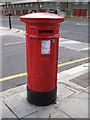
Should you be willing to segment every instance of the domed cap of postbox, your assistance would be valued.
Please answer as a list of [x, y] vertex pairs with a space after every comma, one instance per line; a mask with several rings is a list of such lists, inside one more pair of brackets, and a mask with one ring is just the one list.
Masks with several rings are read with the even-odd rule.
[[27, 23], [33, 23], [37, 22], [35, 23], [46, 22], [50, 22], [48, 23], [53, 22], [51, 23], [55, 22], [53, 23], [59, 23], [64, 21], [64, 17], [51, 13], [45, 12], [47, 13], [41, 13], [43, 12], [39, 13], [33, 13], [22, 16], [20, 18], [21, 21]]

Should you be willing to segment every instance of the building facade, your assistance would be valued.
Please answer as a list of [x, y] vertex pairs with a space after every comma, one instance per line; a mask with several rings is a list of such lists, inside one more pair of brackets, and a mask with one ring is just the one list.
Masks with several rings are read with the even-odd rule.
[[36, 1], [32, 0], [34, 1], [28, 1], [23, 0], [23, 1], [7, 2], [3, 2], [2, 5], [0, 5], [2, 9], [1, 8], [0, 13], [3, 15], [8, 15], [6, 14], [10, 13], [15, 16], [19, 16], [34, 12], [47, 12], [45, 11], [50, 12], [54, 12], [56, 9], [58, 12], [58, 14], [66, 16], [75, 17], [73, 16], [78, 17], [87, 17], [88, 15], [88, 2], [49, 2], [51, 1], [47, 2], [38, 2], [38, 0]]

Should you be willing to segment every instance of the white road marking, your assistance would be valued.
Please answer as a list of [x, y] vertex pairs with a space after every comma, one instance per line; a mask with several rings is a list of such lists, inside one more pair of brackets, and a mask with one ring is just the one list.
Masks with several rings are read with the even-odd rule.
[[86, 47], [88, 48], [83, 48], [82, 51], [89, 50], [90, 48], [90, 47]]
[[86, 23], [76, 23], [76, 25], [83, 25], [84, 26], [89, 24]]
[[82, 43], [77, 41], [71, 40], [68, 41], [64, 41], [66, 42], [62, 41], [61, 40], [60, 44], [71, 44], [76, 43], [74, 44]]
[[89, 47], [90, 50], [89, 45], [90, 47], [90, 43], [86, 43], [73, 40], [61, 38], [59, 40], [59, 46], [60, 46], [74, 50], [79, 51], [89, 50], [88, 49]]
[[[63, 38], [59, 38], [59, 46], [60, 46], [71, 49], [77, 51], [85, 51], [89, 49], [90, 49], [89, 44], [90, 46], [90, 43], [86, 43], [73, 40]], [[18, 42], [8, 43], [4, 44], [5, 46], [14, 45], [25, 43], [27, 41], [20, 41], [22, 42]]]
[[27, 41], [20, 41], [22, 42], [17, 42], [9, 43], [3, 44], [6, 46], [10, 45], [14, 45], [24, 43]]

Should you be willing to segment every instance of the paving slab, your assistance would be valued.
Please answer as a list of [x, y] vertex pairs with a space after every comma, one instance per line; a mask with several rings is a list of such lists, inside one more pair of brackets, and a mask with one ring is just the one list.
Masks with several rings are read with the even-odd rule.
[[88, 93], [82, 92], [81, 91], [80, 95], [88, 99], [89, 99], [89, 97]]
[[[58, 83], [57, 87], [58, 85], [57, 90], [57, 96], [59, 100], [61, 100], [69, 96], [70, 95], [74, 94], [75, 92], [66, 87], [65, 85]], [[20, 96], [21, 97], [25, 100], [27, 96], [27, 91], [23, 92], [19, 94]]]
[[2, 116], [2, 100], [0, 100], [0, 120], [1, 120]]
[[2, 118], [17, 118], [10, 110], [4, 103], [3, 101], [2, 103]]
[[66, 113], [67, 114], [72, 118], [88, 118], [88, 99], [79, 94], [73, 94], [73, 95], [67, 98], [60, 102], [59, 103], [59, 109]]
[[87, 65], [87, 63], [85, 64], [79, 65], [79, 66], [72, 68], [68, 70], [63, 71], [59, 73], [58, 74], [58, 82], [61, 81], [63, 82], [64, 78], [69, 79], [69, 80], [73, 78], [77, 77], [86, 73], [88, 73], [88, 67], [83, 67], [86, 65]]
[[26, 102], [29, 107], [36, 109], [36, 111], [43, 111], [43, 110], [48, 108], [49, 107], [53, 105], [54, 104], [52, 104], [48, 106], [37, 106], [29, 103], [26, 98], [27, 96], [27, 92], [26, 91], [19, 94], [19, 96]]
[[[15, 115], [21, 119], [24, 118], [57, 118], [70, 118], [68, 117], [75, 118], [88, 118], [88, 91], [90, 88], [86, 89], [84, 89], [85, 92], [81, 91], [83, 90], [79, 91], [78, 88], [77, 91], [75, 89], [71, 89], [73, 88], [71, 83], [69, 80], [69, 79], [71, 75], [71, 71], [70, 74], [67, 74], [67, 70], [64, 75], [64, 72], [63, 75], [61, 82], [58, 82], [57, 97], [57, 99], [55, 103], [48, 106], [44, 106], [42, 107], [33, 105], [29, 103], [28, 102], [26, 98], [27, 96], [26, 85], [24, 85], [21, 87], [14, 88], [6, 91], [5, 92], [1, 92], [3, 93], [2, 95], [0, 94], [3, 99], [3, 100], [8, 107], [13, 111], [14, 115]], [[66, 78], [67, 80], [63, 82], [62, 81]], [[72, 76], [76, 74], [76, 73], [72, 75]], [[67, 83], [68, 83], [68, 85], [70, 86], [67, 86]], [[65, 84], [63, 83], [67, 82]], [[87, 78], [87, 73], [86, 76]], [[81, 75], [80, 73], [79, 75]], [[77, 86], [75, 87], [77, 88]], [[12, 118], [11, 116], [10, 118]], [[74, 73], [74, 70], [73, 71]], [[85, 72], [86, 74], [86, 71]], [[74, 83], [73, 84], [74, 86]]]
[[67, 72], [64, 71], [57, 74], [57, 82], [62, 79], [68, 77], [68, 76]]
[[[76, 83], [69, 81], [75, 78], [80, 76], [81, 75], [86, 74], [87, 77], [88, 69], [87, 67], [83, 67], [88, 64], [84, 64], [79, 66], [69, 69], [69, 70], [62, 71], [64, 72], [62, 72], [58, 73], [58, 78], [57, 82], [60, 83], [65, 84], [63, 85], [67, 86], [76, 92], [81, 91], [79, 92], [84, 91], [88, 88], [85, 88], [77, 84], [74, 84]], [[88, 85], [88, 82], [85, 84]], [[61, 77], [63, 74], [63, 78]]]
[[35, 113], [26, 117], [27, 118], [70, 118], [68, 116], [61, 111], [54, 108], [56, 107], [52, 106], [48, 106], [48, 108], [41, 111]]
[[85, 72], [89, 70], [88, 69], [87, 67], [83, 67], [89, 63], [86, 63], [75, 67], [68, 70], [63, 71], [69, 76], [74, 75], [74, 74], [78, 76], [81, 74], [87, 73]]
[[54, 112], [53, 115], [52, 113], [50, 118], [70, 118], [70, 117], [58, 109], [57, 108], [57, 112]]
[[85, 90], [89, 93], [87, 94], [90, 94], [90, 88], [89, 86], [87, 90]]
[[25, 31], [21, 30], [17, 33], [13, 35], [15, 36], [22, 37], [22, 38], [26, 38]]
[[20, 97], [26, 101], [27, 95], [27, 91], [23, 91], [25, 92], [21, 92], [19, 95]]
[[0, 96], [4, 99], [11, 96], [21, 93], [26, 91], [26, 84], [20, 86], [13, 88], [12, 88], [1, 93], [0, 92]]
[[64, 85], [60, 83], [58, 83], [57, 92], [57, 98], [60, 100], [62, 100], [67, 97], [75, 93], [75, 92], [71, 90]]
[[4, 101], [16, 115], [20, 118], [24, 117], [25, 116], [33, 113], [36, 112], [36, 109], [33, 108], [29, 106], [28, 105], [19, 95], [16, 95], [9, 97], [5, 99], [4, 100]]
[[9, 35], [14, 34], [20, 31], [19, 29], [15, 29], [15, 28], [10, 29], [6, 27], [0, 27], [0, 35]]

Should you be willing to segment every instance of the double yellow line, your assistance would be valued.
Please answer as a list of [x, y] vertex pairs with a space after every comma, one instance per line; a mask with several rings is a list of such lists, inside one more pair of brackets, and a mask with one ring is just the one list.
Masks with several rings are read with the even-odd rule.
[[84, 61], [90, 59], [90, 57], [85, 57], [87, 58], [83, 58], [71, 61], [64, 63], [58, 65], [58, 67], [62, 67], [63, 66], [72, 64]]
[[[85, 57], [87, 58], [83, 58], [71, 61], [59, 64], [58, 63], [58, 67], [60, 67], [72, 64], [84, 61], [90, 59], [90, 57]], [[22, 73], [10, 76], [2, 78], [0, 78], [0, 82], [9, 80], [17, 78], [26, 76], [27, 75], [26, 71], [25, 73]]]

